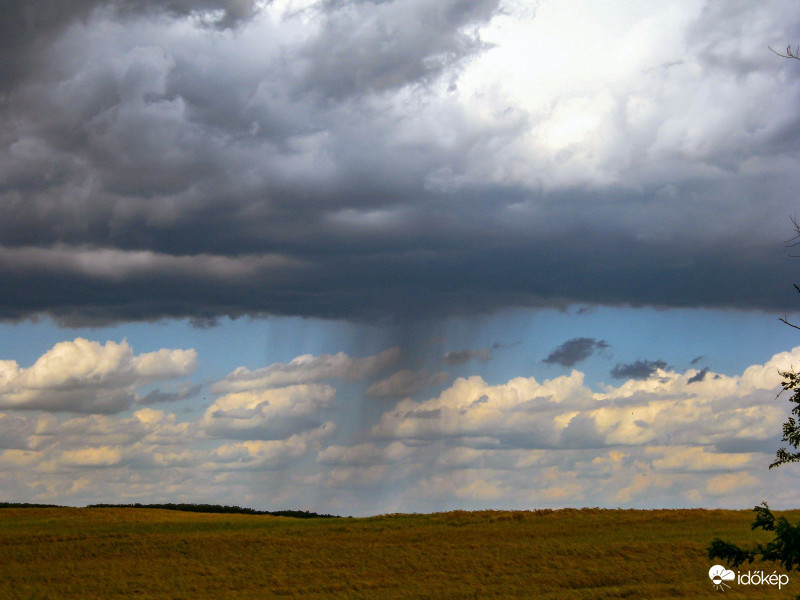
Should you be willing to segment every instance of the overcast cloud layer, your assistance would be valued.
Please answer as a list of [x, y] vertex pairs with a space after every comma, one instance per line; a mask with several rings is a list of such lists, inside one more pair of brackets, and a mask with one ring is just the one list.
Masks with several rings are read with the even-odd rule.
[[767, 50], [798, 41], [800, 25], [794, 3], [618, 3], [613, 8], [571, 0], [532, 8], [528, 2], [329, 1], [131, 0], [79, 2], [7, 1], [0, 38], [0, 319], [21, 319], [45, 312], [68, 324], [187, 316], [205, 324], [222, 315], [277, 314], [357, 318], [487, 311], [513, 305], [560, 306], [571, 303], [788, 309], [795, 303], [785, 247], [800, 185], [800, 63], [781, 59]]
[[210, 386], [216, 397], [196, 416], [181, 417], [174, 403], [156, 407], [140, 405], [155, 380], [166, 382], [169, 389], [182, 389], [198, 358], [194, 349], [164, 349], [139, 355], [126, 342], [104, 344], [79, 338], [55, 345], [28, 368], [0, 361], [0, 482], [5, 500], [64, 503], [185, 501], [231, 503], [273, 509], [289, 507], [358, 515], [391, 511], [427, 511], [451, 508], [524, 508], [548, 506], [665, 506], [718, 506], [741, 508], [767, 497], [774, 506], [794, 506], [799, 500], [791, 470], [768, 471], [789, 406], [787, 401], [764, 402], [778, 391], [778, 369], [800, 362], [800, 346], [732, 376], [691, 368], [681, 373], [650, 361], [651, 374], [591, 388], [579, 369], [547, 380], [524, 375], [493, 384], [476, 375], [451, 379], [445, 371], [435, 376], [400, 369], [401, 348], [390, 348], [373, 356], [305, 355], [252, 370], [240, 366]]

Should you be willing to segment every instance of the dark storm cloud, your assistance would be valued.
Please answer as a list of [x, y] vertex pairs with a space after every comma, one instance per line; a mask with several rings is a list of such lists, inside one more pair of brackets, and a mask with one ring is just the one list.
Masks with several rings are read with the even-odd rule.
[[[45, 313], [72, 324], [183, 317], [211, 325], [217, 317], [268, 314], [375, 319], [487, 312], [510, 306], [642, 305], [792, 310], [795, 298], [786, 287], [792, 265], [779, 241], [788, 237], [787, 200], [800, 182], [792, 157], [800, 143], [784, 132], [799, 127], [800, 85], [795, 84], [788, 61], [750, 56], [719, 60], [717, 49], [691, 37], [702, 51], [694, 68], [672, 65], [650, 83], [678, 85], [698, 67], [711, 78], [689, 79], [689, 85], [723, 86], [737, 101], [697, 107], [698, 130], [685, 133], [685, 114], [634, 127], [627, 122], [629, 96], [621, 92], [615, 141], [588, 184], [582, 167], [557, 185], [541, 183], [580, 152], [559, 151], [551, 162], [543, 148], [526, 155], [545, 114], [537, 115], [479, 87], [460, 96], [460, 76], [469, 61], [490, 50], [477, 31], [497, 13], [497, 1], [318, 2], [295, 14], [245, 1], [173, 1], [63, 2], [9, 2], [0, 35], [0, 175], [0, 319], [22, 319]], [[678, 88], [656, 89], [650, 103], [668, 112], [672, 94], [695, 99]], [[717, 36], [734, 35], [748, 9], [719, 22]], [[765, 111], [764, 85], [782, 88]], [[735, 79], [748, 68], [759, 77]]]
[[603, 340], [596, 340], [592, 338], [585, 338], [576, 338], [566, 341], [548, 355], [542, 362], [550, 364], [558, 364], [564, 366], [570, 367], [590, 357], [596, 351], [608, 348], [609, 344]]
[[611, 373], [612, 377], [619, 379], [627, 378], [632, 379], [644, 380], [656, 375], [658, 369], [666, 369], [667, 363], [662, 360], [649, 361], [651, 360], [638, 360], [628, 364], [622, 363], [618, 364], [612, 369]]
[[222, 27], [232, 26], [244, 19], [251, 17], [254, 11], [254, 0], [7, 0], [3, 5], [3, 16], [0, 20], [0, 90], [7, 89], [24, 77], [33, 68], [39, 67], [50, 40], [61, 33], [64, 28], [77, 21], [86, 20], [93, 11], [102, 8], [115, 11], [122, 15], [128, 14], [165, 12], [173, 14], [186, 15], [196, 12], [215, 10], [220, 11], [213, 23]]
[[[764, 261], [743, 272], [730, 257], [710, 257], [689, 265], [662, 266], [659, 278], [653, 280], [648, 272], [652, 263], [627, 265], [613, 247], [622, 240], [597, 240], [607, 248], [592, 255], [568, 257], [564, 247], [553, 243], [534, 248], [522, 241], [514, 252], [486, 244], [481, 250], [457, 247], [407, 253], [399, 248], [386, 248], [376, 241], [373, 255], [351, 246], [350, 240], [342, 239], [338, 245], [330, 240], [328, 249], [303, 248], [272, 254], [227, 255], [202, 253], [177, 255], [138, 250], [75, 249], [58, 246], [47, 248], [0, 248], [0, 276], [6, 284], [0, 288], [0, 317], [14, 320], [48, 312], [66, 324], [172, 317], [186, 317], [212, 321], [218, 315], [272, 314], [356, 318], [461, 314], [507, 306], [566, 306], [568, 302], [622, 303], [685, 306], [710, 306], [756, 308], [775, 306], [791, 309], [792, 293], [781, 294], [779, 283], [787, 274]], [[196, 244], [215, 245], [212, 229], [195, 232]], [[560, 272], [570, 272], [574, 281], [564, 281]], [[608, 263], [617, 265], [613, 273], [605, 270]], [[169, 243], [169, 236], [152, 244]], [[628, 248], [642, 247], [633, 241]], [[513, 261], [515, 251], [523, 255]]]

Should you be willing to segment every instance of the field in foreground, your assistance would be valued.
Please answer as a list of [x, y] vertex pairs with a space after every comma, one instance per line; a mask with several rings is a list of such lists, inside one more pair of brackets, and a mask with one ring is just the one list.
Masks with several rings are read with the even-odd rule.
[[[740, 544], [769, 539], [763, 532], [751, 532], [752, 511], [694, 510], [606, 510], [594, 509], [524, 512], [456, 512], [425, 515], [393, 515], [369, 518], [304, 520], [264, 516], [189, 513], [161, 510], [118, 508], [25, 508], [0, 510], [0, 599], [209, 599], [321, 598], [373, 599], [473, 599], [719, 598], [706, 573], [712, 564], [706, 556], [706, 547], [715, 535]], [[800, 593], [800, 576], [791, 575], [792, 581], [780, 591], [771, 586], [733, 586], [723, 598], [789, 598]], [[757, 563], [739, 568], [772, 572], [777, 566]], [[800, 511], [785, 512], [790, 521], [800, 520]]]

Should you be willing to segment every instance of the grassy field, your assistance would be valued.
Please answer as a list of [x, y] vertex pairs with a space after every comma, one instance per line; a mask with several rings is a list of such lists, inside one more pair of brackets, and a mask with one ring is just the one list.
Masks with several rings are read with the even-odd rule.
[[[425, 515], [392, 515], [361, 519], [297, 519], [263, 516], [189, 513], [161, 510], [118, 508], [25, 508], [0, 510], [0, 599], [28, 599], [255, 599], [278, 598], [329, 599], [473, 599], [719, 598], [706, 573], [711, 565], [704, 550], [715, 535], [740, 544], [769, 538], [762, 532], [751, 532], [752, 511], [657, 510], [649, 511], [591, 509], [524, 512], [455, 512]], [[733, 586], [722, 598], [789, 598], [800, 593], [800, 574], [780, 591], [771, 586]], [[773, 572], [775, 565], [758, 564], [739, 568]], [[800, 520], [800, 511], [785, 513], [791, 521]]]

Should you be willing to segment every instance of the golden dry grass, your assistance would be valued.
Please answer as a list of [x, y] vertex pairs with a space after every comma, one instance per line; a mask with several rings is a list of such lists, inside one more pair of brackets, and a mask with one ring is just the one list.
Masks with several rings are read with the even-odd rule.
[[[391, 515], [362, 519], [302, 520], [264, 516], [189, 513], [161, 510], [120, 508], [28, 508], [0, 510], [0, 599], [209, 599], [328, 598], [355, 599], [472, 599], [719, 598], [706, 575], [711, 564], [704, 550], [715, 535], [741, 544], [767, 538], [763, 532], [751, 532], [752, 511], [659, 510], [647, 511], [594, 509], [524, 512], [455, 512], [426, 515]], [[788, 598], [800, 592], [800, 574], [781, 592], [770, 586], [735, 588], [727, 596], [742, 598]], [[786, 513], [790, 520], [800, 520], [800, 511]], [[766, 564], [739, 568], [768, 570]]]

